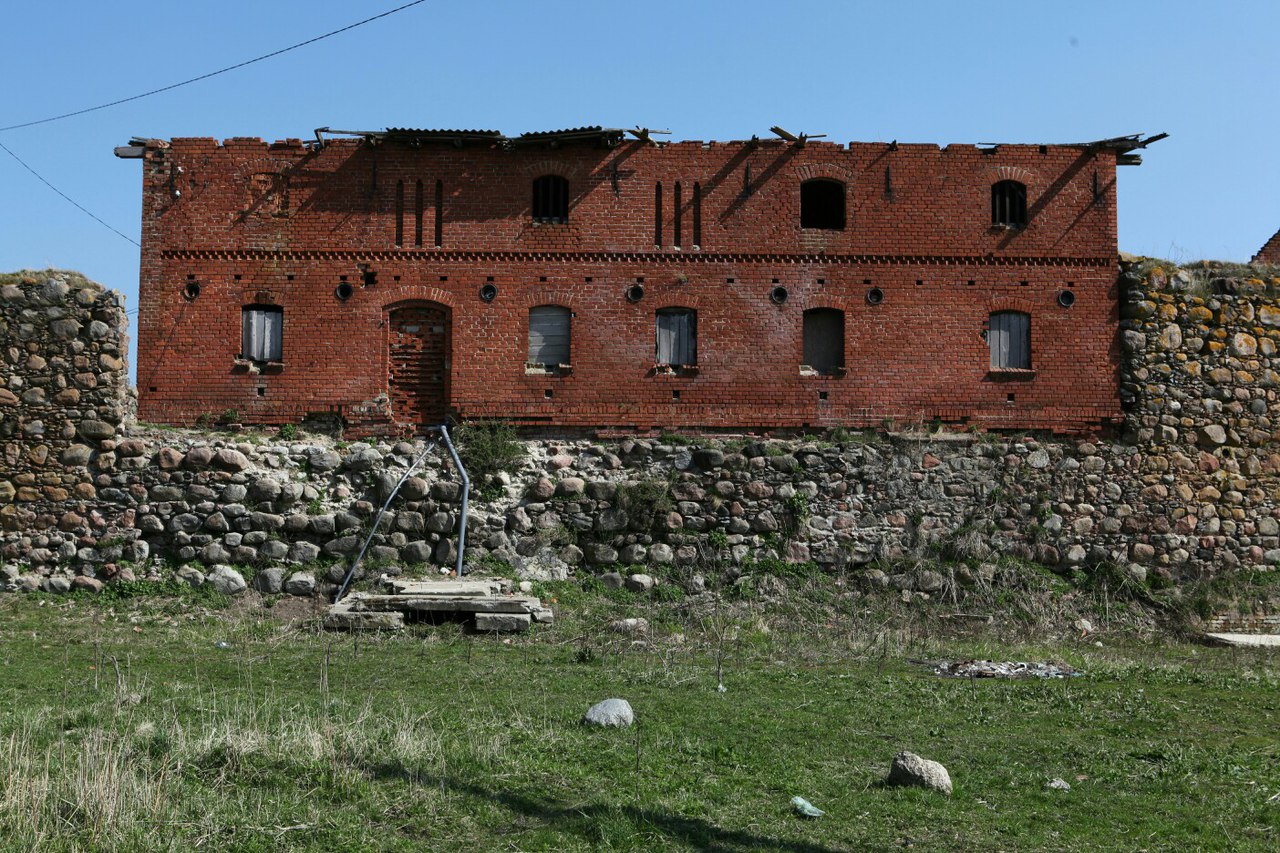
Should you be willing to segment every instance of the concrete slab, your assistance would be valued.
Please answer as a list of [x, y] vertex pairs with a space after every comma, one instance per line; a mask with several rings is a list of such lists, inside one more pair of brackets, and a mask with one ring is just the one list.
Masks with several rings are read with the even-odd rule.
[[1208, 633], [1204, 635], [1207, 640], [1216, 644], [1235, 647], [1264, 648], [1262, 647], [1280, 648], [1280, 634], [1212, 633]]
[[501, 585], [495, 581], [459, 581], [455, 580], [443, 581], [406, 581], [394, 580], [387, 583], [391, 590], [397, 594], [420, 595], [495, 595], [500, 593]]
[[520, 632], [528, 629], [532, 619], [528, 613], [477, 613], [475, 619], [475, 627], [478, 632]]
[[401, 630], [404, 626], [404, 614], [397, 612], [364, 612], [351, 610], [342, 605], [336, 605], [326, 616], [323, 627], [327, 630]]

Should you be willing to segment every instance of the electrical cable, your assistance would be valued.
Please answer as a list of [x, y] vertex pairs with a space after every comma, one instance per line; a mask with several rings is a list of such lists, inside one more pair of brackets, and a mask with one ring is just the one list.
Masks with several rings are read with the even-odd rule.
[[140, 243], [112, 226], [87, 209], [53, 185], [1, 142], [0, 147], [29, 172], [58, 195], [91, 218], [111, 231], [141, 249]]
[[427, 0], [413, 0], [413, 1], [374, 16], [307, 40], [257, 57], [176, 83], [149, 91], [103, 104], [37, 120], [0, 128], [0, 132], [29, 127], [52, 122], [104, 109], [148, 97], [194, 83], [268, 59], [323, 40], [424, 3]]

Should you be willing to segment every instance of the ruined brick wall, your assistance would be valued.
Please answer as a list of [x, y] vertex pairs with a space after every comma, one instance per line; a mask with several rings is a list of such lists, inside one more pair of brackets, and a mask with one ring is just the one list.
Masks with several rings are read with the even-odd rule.
[[[428, 303], [447, 314], [451, 338], [446, 399], [425, 407], [418, 420], [431, 421], [437, 409], [535, 424], [623, 429], [851, 426], [932, 422], [1085, 432], [1118, 420], [1115, 154], [1072, 147], [883, 145], [697, 143], [503, 150], [335, 141], [317, 151], [294, 141], [183, 139], [146, 149], [138, 391], [147, 420], [184, 424], [231, 409], [253, 424], [297, 422], [308, 412], [365, 405], [388, 394], [390, 314], [400, 305]], [[556, 376], [526, 369], [530, 307], [559, 304], [572, 310], [572, 370]], [[803, 312], [814, 307], [844, 311], [845, 376], [801, 375]], [[668, 306], [697, 310], [698, 371], [669, 376], [655, 369], [655, 311]], [[992, 311], [1026, 311], [1031, 320], [1031, 372], [992, 372], [982, 333]], [[283, 308], [283, 363], [255, 364], [240, 360], [242, 307], [256, 304]], [[812, 177], [843, 182], [848, 213], [843, 231], [799, 227], [799, 186]], [[568, 223], [547, 224], [531, 221], [531, 181], [544, 173], [567, 177], [572, 198]], [[1029, 222], [1024, 230], [991, 227], [991, 186], [1007, 178], [1027, 185]], [[628, 302], [626, 290], [639, 282], [644, 298]], [[769, 300], [778, 285], [789, 291], [785, 304]], [[485, 284], [498, 288], [491, 303], [478, 296]], [[1057, 303], [1062, 290], [1076, 297], [1070, 309]], [[353, 290], [345, 302], [334, 295], [343, 283]]]
[[1277, 231], [1258, 252], [1250, 262], [1256, 264], [1262, 263], [1269, 264], [1280, 264], [1280, 231]]
[[4, 451], [0, 475], [0, 521], [8, 530], [30, 523], [36, 514], [58, 515], [72, 507], [92, 505], [96, 500], [95, 477], [87, 466], [92, 453], [111, 453], [116, 435], [132, 404], [127, 381], [127, 320], [122, 297], [76, 274], [52, 272], [5, 275], [0, 282], [0, 336], [3, 376], [0, 380], [0, 447]]

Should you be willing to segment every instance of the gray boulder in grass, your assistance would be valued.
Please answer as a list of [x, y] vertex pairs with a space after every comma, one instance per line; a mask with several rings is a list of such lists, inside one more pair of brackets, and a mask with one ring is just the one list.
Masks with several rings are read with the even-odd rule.
[[913, 753], [904, 751], [895, 756], [886, 782], [887, 785], [919, 787], [940, 792], [948, 796], [952, 794], [952, 784], [947, 770], [941, 763], [923, 758]]
[[593, 705], [584, 715], [582, 723], [600, 726], [627, 727], [634, 723], [634, 714], [630, 705], [626, 700], [617, 698], [610, 698]]

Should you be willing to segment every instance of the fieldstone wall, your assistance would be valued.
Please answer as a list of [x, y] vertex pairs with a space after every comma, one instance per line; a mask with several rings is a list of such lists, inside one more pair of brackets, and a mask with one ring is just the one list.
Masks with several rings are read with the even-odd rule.
[[125, 358], [128, 350], [127, 321], [122, 297], [74, 273], [22, 273], [0, 277], [0, 358], [4, 368], [0, 380], [0, 447], [3, 451], [3, 464], [0, 468], [0, 526], [10, 531], [32, 521], [31, 511], [57, 512], [80, 502], [98, 505], [93, 473], [88, 468], [91, 457], [100, 452], [111, 453], [111, 441], [130, 410]]
[[[1132, 266], [1123, 278], [1120, 386], [1130, 413], [1121, 435], [1087, 441], [1004, 435], [835, 433], [813, 439], [636, 437], [616, 442], [530, 441], [521, 469], [477, 483], [468, 521], [468, 563], [511, 564], [526, 578], [642, 566], [691, 581], [710, 566], [733, 567], [771, 559], [807, 561], [924, 592], [936, 591], [942, 579], [926, 572], [889, 577], [881, 570], [899, 557], [939, 555], [976, 560], [960, 577], [987, 572], [994, 557], [1007, 553], [1068, 571], [1115, 563], [1136, 579], [1189, 580], [1242, 566], [1271, 567], [1280, 562], [1280, 457], [1274, 437], [1280, 413], [1280, 282], [1198, 270], [1166, 270], [1149, 264]], [[123, 383], [124, 315], [113, 295], [55, 278], [0, 290], [7, 390], [0, 399], [6, 464], [0, 495], [0, 582], [16, 588], [95, 588], [110, 578], [173, 574], [236, 591], [252, 569], [259, 589], [308, 593], [339, 580], [371, 529], [377, 511], [423, 443], [344, 443], [325, 438], [164, 430], [130, 422]], [[456, 475], [441, 452], [404, 487], [377, 529], [367, 558], [369, 571], [410, 572], [453, 564], [460, 493]]]

